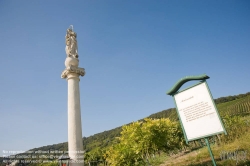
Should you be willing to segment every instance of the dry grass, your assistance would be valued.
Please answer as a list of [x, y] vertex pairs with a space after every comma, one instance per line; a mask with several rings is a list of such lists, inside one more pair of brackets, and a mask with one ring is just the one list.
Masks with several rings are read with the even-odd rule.
[[[211, 148], [214, 155], [214, 157], [218, 166], [220, 165], [227, 166], [235, 165], [244, 166], [250, 166], [250, 134], [249, 132], [237, 139], [233, 142], [225, 145], [212, 145]], [[212, 162], [207, 148], [206, 146], [202, 148], [191, 152], [190, 152], [179, 154], [175, 156], [169, 157], [167, 161], [164, 163], [159, 166], [168, 166], [172, 165], [179, 166], [207, 166], [212, 165]], [[222, 154], [225, 154], [224, 160]], [[231, 153], [231, 158], [230, 156]]]

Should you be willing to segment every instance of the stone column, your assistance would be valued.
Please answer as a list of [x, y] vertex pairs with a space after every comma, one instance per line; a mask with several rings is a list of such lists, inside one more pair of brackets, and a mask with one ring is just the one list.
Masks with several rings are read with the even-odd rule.
[[79, 68], [78, 66], [78, 62], [79, 62], [78, 58], [71, 57], [67, 57], [65, 61], [65, 64], [66, 68], [62, 73], [61, 77], [67, 80], [68, 84], [68, 146], [69, 156], [71, 160], [70, 165], [71, 166], [82, 166], [84, 165], [83, 160], [83, 148], [82, 133], [81, 114], [80, 101], [79, 80], [80, 82], [79, 76], [84, 76], [85, 72], [84, 68]]
[[68, 153], [71, 160], [70, 162], [70, 166], [82, 166], [84, 165], [83, 156], [83, 149], [82, 132], [80, 101], [79, 80], [80, 82], [79, 76], [84, 76], [85, 72], [84, 68], [80, 68], [78, 67], [79, 63], [78, 54], [77, 35], [73, 30], [73, 25], [71, 25], [67, 30], [65, 38], [66, 46], [65, 50], [67, 56], [65, 62], [66, 69], [62, 72], [61, 77], [61, 78], [66, 79], [67, 79], [68, 83]]

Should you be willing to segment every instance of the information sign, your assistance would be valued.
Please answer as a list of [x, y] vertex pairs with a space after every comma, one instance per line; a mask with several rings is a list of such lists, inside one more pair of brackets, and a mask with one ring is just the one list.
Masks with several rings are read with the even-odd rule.
[[185, 90], [174, 95], [174, 97], [176, 104], [178, 113], [184, 129], [186, 135], [187, 141], [190, 141], [198, 139], [225, 132], [224, 128], [218, 113], [216, 106], [215, 106], [206, 82], [204, 82], [199, 84]]

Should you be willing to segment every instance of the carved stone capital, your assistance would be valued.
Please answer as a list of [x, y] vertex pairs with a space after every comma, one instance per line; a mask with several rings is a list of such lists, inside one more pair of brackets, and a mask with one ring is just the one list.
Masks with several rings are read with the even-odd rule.
[[84, 76], [85, 74], [85, 69], [83, 68], [81, 68], [73, 66], [68, 66], [70, 67], [66, 67], [66, 69], [62, 72], [61, 77], [61, 78], [65, 79], [69, 76], [67, 75], [73, 73], [78, 74], [78, 76]]

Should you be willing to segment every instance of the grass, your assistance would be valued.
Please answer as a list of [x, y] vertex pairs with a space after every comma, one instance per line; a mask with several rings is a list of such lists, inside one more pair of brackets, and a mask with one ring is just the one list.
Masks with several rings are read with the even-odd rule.
[[[218, 145], [218, 144], [211, 145], [212, 152], [216, 161], [217, 166], [250, 166], [250, 116], [246, 114], [240, 118], [245, 122], [245, 126], [248, 131], [244, 131], [244, 134], [239, 137], [232, 142], [225, 144]], [[206, 145], [205, 147], [180, 153], [174, 156], [168, 157], [165, 156], [154, 160], [158, 160], [158, 166], [172, 166], [170, 165], [179, 166], [213, 166], [212, 161]], [[247, 109], [243, 111], [249, 114], [250, 106], [249, 102], [250, 100], [249, 95], [248, 97], [228, 102], [219, 104], [217, 106], [220, 114], [222, 115], [234, 113], [233, 111], [239, 112], [240, 114], [244, 113], [239, 109]]]
[[169, 159], [169, 156], [168, 156], [164, 153], [159, 156], [157, 156], [154, 158], [149, 159], [149, 162], [151, 166], [157, 166], [164, 162], [165, 161]]
[[[211, 148], [215, 158], [217, 166], [233, 166], [237, 165], [242, 166], [250, 166], [250, 133], [248, 132], [247, 132], [238, 139], [237, 139], [230, 143], [221, 145], [216, 145], [218, 144], [211, 145]], [[205, 147], [192, 151], [190, 151], [183, 155], [175, 156], [167, 158], [164, 163], [160, 164], [160, 166], [178, 165], [179, 166], [201, 166], [212, 165], [212, 162], [207, 148], [205, 145]]]

